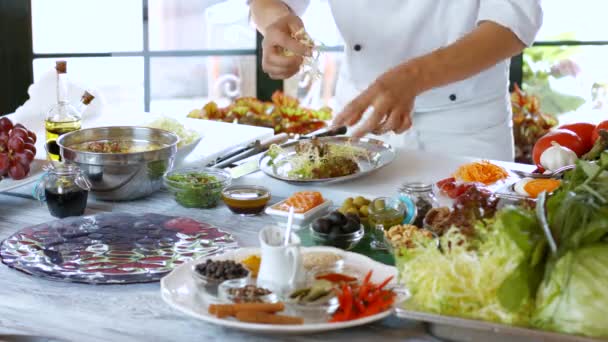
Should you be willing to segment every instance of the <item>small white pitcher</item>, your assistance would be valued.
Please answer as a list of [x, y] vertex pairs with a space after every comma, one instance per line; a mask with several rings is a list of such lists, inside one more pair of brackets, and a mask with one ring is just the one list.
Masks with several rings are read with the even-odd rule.
[[300, 249], [300, 238], [292, 232], [288, 246], [284, 244], [284, 229], [274, 226], [263, 228], [259, 233], [259, 237], [261, 248], [261, 264], [257, 279], [258, 286], [264, 287], [279, 295], [284, 294], [300, 286], [303, 286], [305, 282], [305, 276]]

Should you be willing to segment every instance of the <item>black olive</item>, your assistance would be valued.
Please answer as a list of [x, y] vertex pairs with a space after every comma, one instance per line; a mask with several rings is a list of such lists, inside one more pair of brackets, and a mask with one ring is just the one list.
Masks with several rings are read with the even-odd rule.
[[341, 213], [337, 211], [334, 211], [326, 217], [332, 225], [341, 226], [343, 226], [346, 222], [346, 217]]
[[337, 235], [339, 235], [343, 234], [342, 231], [341, 226], [332, 226], [330, 231], [329, 234], [329, 239], [333, 240], [336, 239]]
[[324, 218], [319, 218], [313, 222], [312, 229], [319, 233], [325, 234], [329, 234], [331, 224], [330, 223], [328, 219]]
[[352, 220], [358, 223], [360, 223], [360, 217], [357, 215], [353, 213], [348, 213], [345, 215], [348, 220]]
[[343, 234], [348, 234], [356, 232], [360, 227], [360, 223], [354, 220], [349, 219], [346, 224], [342, 227], [341, 232], [342, 230]]

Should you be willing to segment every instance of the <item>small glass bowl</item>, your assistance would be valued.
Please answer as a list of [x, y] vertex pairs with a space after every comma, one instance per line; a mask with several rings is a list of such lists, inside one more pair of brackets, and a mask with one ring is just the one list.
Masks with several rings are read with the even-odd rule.
[[317, 279], [318, 276], [320, 276], [333, 273], [337, 273], [353, 277], [360, 281], [364, 279], [365, 275], [361, 270], [351, 266], [346, 265], [346, 263], [342, 262], [329, 266], [324, 266], [316, 267], [310, 270], [309, 275], [309, 282], [312, 282]]
[[[297, 300], [290, 298], [288, 294], [285, 298], [286, 308], [285, 310], [286, 314], [301, 317], [308, 323], [323, 323], [328, 321], [331, 315], [338, 309], [339, 305], [338, 299], [333, 292], [313, 302], [307, 303], [299, 303]], [[312, 285], [312, 281], [308, 279], [306, 287]]]
[[[196, 269], [197, 264], [192, 266], [191, 271], [193, 277], [199, 287], [199, 288], [203, 289], [205, 293], [212, 296], [217, 297], [220, 284], [221, 284], [227, 280], [223, 279], [218, 279], [205, 276], [199, 273]], [[229, 279], [228, 280], [235, 280], [250, 281], [251, 271], [247, 270], [248, 274], [244, 277]]]
[[271, 198], [270, 190], [262, 186], [248, 185], [234, 185], [227, 187], [222, 191], [221, 195], [224, 202], [233, 213], [245, 216], [250, 216], [257, 215], [263, 212]]
[[[219, 286], [217, 291], [219, 299], [224, 302], [231, 303], [244, 303], [249, 302], [247, 301], [240, 301], [233, 295], [229, 293], [230, 289], [246, 287], [245, 286], [249, 285], [256, 285], [254, 281], [250, 278], [241, 278], [239, 279], [233, 279], [222, 282]], [[275, 294], [271, 292], [270, 294], [258, 297], [259, 299], [258, 301], [248, 301], [250, 302], [275, 303], [280, 302], [279, 297]]]
[[[163, 178], [164, 184], [167, 189], [174, 194], [176, 202], [185, 207], [192, 208], [212, 208], [216, 206], [221, 198], [221, 194], [223, 189], [230, 184], [232, 179], [229, 173], [221, 169], [215, 168], [185, 168], [171, 171], [165, 174]], [[176, 175], [190, 173], [197, 173], [216, 177], [217, 181], [201, 184], [192, 184], [170, 180], [169, 177]]]
[[312, 225], [309, 226], [310, 233], [313, 241], [315, 245], [319, 245], [330, 246], [346, 250], [350, 250], [357, 246], [363, 237], [365, 232], [364, 226], [360, 223], [359, 229], [353, 233], [343, 234], [333, 234], [331, 233], [327, 234], [318, 232], [312, 228]]

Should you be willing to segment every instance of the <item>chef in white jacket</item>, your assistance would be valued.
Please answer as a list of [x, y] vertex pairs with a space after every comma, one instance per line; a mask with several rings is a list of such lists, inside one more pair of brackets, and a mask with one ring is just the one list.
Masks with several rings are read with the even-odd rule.
[[[383, 135], [399, 146], [428, 151], [502, 160], [513, 160], [513, 142], [508, 84], [509, 60], [532, 43], [542, 23], [542, 12], [540, 0], [328, 0], [338, 28], [345, 42], [345, 66], [341, 72], [336, 92], [341, 111], [334, 120], [334, 125], [345, 124], [356, 127], [354, 136], [362, 136], [368, 133]], [[306, 9], [309, 0], [249, 0], [253, 20], [263, 36], [263, 68], [274, 79], [285, 79], [298, 73], [304, 57], [312, 52], [291, 36], [304, 27], [299, 17]], [[282, 48], [294, 52], [296, 56], [284, 56]]]

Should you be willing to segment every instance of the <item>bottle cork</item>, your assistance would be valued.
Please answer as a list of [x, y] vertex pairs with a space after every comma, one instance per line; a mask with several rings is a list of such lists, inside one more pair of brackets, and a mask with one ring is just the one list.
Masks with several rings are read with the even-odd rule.
[[55, 68], [58, 74], [63, 74], [67, 73], [67, 62], [63, 60], [59, 61], [56, 61], [56, 66]]
[[89, 105], [95, 98], [95, 96], [94, 96], [87, 91], [86, 90], [82, 96], [81, 101], [81, 102], [86, 105]]

